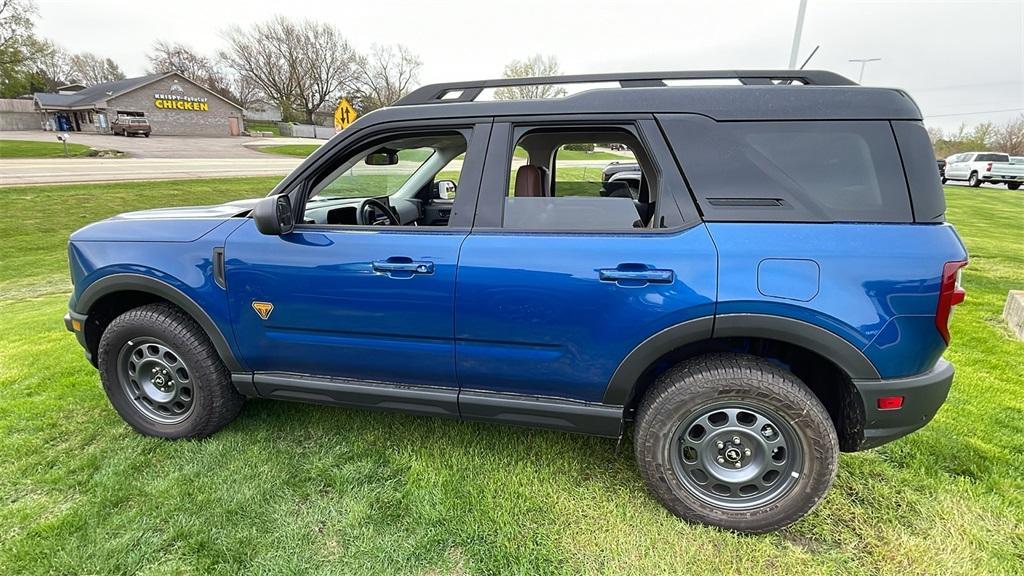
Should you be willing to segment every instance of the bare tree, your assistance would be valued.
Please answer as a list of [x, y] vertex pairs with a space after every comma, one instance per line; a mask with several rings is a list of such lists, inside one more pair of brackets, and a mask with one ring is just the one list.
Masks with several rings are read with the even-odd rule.
[[254, 83], [266, 96], [277, 103], [285, 113], [293, 109], [301, 112], [304, 120], [312, 123], [314, 113], [323, 109], [327, 103], [336, 100], [346, 87], [353, 85], [356, 73], [355, 66], [357, 55], [337, 28], [328, 24], [309, 21], [295, 22], [281, 16], [259, 24], [247, 32], [235, 26], [224, 33], [229, 46], [221, 54], [222, 59], [239, 75]]
[[87, 85], [92, 85], [124, 79], [125, 75], [118, 65], [111, 58], [103, 58], [89, 52], [82, 52], [71, 57], [71, 65], [75, 79]]
[[146, 56], [151, 65], [150, 73], [160, 73], [175, 72], [191, 80], [208, 88], [223, 97], [238, 103], [239, 97], [232, 86], [233, 82], [225, 72], [217, 61], [196, 52], [186, 45], [179, 43], [171, 43], [163, 40], [159, 40], [154, 43], [150, 53]]
[[61, 86], [72, 83], [77, 80], [72, 62], [72, 56], [65, 50], [49, 41], [41, 41], [37, 49], [37, 55], [35, 65], [35, 69], [44, 82], [45, 89], [49, 91], [54, 90]]
[[209, 58], [195, 52], [186, 45], [179, 43], [173, 43], [163, 40], [157, 40], [146, 58], [150, 61], [151, 73], [159, 73], [176, 72], [196, 82], [207, 83], [210, 77], [218, 74], [216, 68]]
[[392, 46], [373, 46], [370, 54], [359, 57], [357, 64], [358, 77], [354, 92], [360, 109], [364, 113], [382, 107], [391, 105], [411, 91], [418, 81], [418, 74], [423, 61], [406, 46], [400, 44]]
[[990, 121], [984, 122], [974, 126], [967, 135], [966, 140], [974, 143], [980, 148], [985, 148], [990, 144], [997, 131], [996, 126]]
[[235, 101], [244, 108], [249, 109], [254, 102], [263, 98], [263, 96], [258, 86], [248, 77], [236, 74], [229, 78], [228, 82]]
[[1024, 113], [1015, 119], [996, 129], [992, 138], [992, 147], [998, 151], [1007, 153], [1011, 155], [1024, 155]]
[[[503, 72], [503, 78], [520, 78], [540, 76], [556, 76], [562, 73], [556, 56], [544, 56], [537, 54], [525, 60], [514, 60], [506, 65]], [[538, 99], [564, 96], [567, 92], [564, 87], [549, 85], [535, 85], [497, 88], [494, 95], [496, 99]]]

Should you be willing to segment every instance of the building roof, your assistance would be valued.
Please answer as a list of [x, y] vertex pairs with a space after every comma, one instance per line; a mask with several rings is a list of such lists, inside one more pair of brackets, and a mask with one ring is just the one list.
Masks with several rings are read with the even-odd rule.
[[215, 96], [241, 109], [239, 105], [221, 96], [208, 88], [189, 79], [175, 72], [169, 72], [138, 77], [97, 84], [71, 94], [43, 93], [39, 92], [34, 94], [34, 99], [42, 109], [87, 109], [102, 105], [108, 100], [170, 76], [176, 76], [209, 92]]

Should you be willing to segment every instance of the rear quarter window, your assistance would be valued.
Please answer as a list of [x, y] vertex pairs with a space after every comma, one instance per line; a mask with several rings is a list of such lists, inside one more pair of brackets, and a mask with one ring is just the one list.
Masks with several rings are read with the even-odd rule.
[[707, 220], [823, 222], [913, 222], [910, 199], [898, 149], [889, 123], [884, 121], [717, 122], [703, 116], [678, 115], [659, 117], [684, 173]]

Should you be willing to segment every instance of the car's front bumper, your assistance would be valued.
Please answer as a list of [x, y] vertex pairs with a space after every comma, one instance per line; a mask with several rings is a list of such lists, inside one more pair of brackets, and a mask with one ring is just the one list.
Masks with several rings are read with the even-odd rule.
[[[864, 428], [858, 450], [873, 448], [904, 436], [922, 427], [932, 419], [946, 399], [954, 376], [954, 365], [941, 358], [931, 369], [921, 374], [906, 378], [875, 380], [854, 380], [853, 384], [860, 393], [864, 409]], [[878, 398], [903, 396], [903, 403], [900, 409], [878, 409]]]
[[90, 362], [95, 365], [94, 360], [86, 339], [85, 332], [85, 328], [87, 319], [87, 315], [77, 313], [69, 311], [64, 317], [65, 326], [67, 330], [75, 334], [76, 338], [83, 349], [86, 357]]

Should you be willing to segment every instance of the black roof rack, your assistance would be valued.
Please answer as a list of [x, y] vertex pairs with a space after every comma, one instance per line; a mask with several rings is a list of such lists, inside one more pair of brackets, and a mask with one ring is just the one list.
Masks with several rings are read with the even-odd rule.
[[639, 87], [665, 87], [665, 80], [734, 79], [745, 85], [763, 85], [790, 84], [796, 81], [806, 85], [831, 86], [852, 86], [856, 83], [834, 72], [819, 70], [711, 70], [707, 71], [679, 71], [574, 75], [497, 79], [433, 84], [421, 87], [397, 101], [394, 106], [426, 104], [472, 102], [486, 89], [502, 87], [617, 82], [622, 88]]

